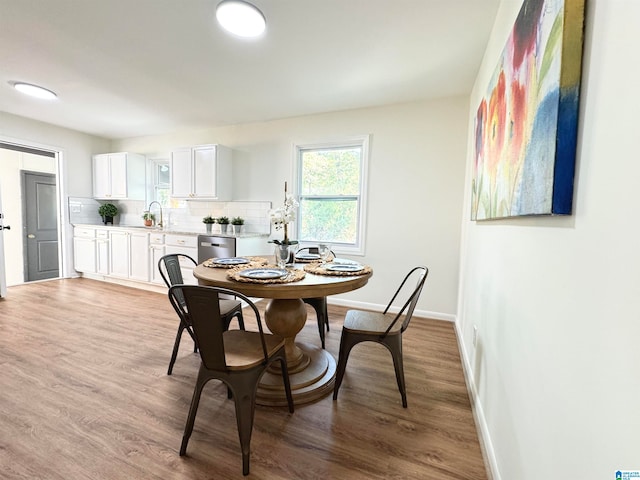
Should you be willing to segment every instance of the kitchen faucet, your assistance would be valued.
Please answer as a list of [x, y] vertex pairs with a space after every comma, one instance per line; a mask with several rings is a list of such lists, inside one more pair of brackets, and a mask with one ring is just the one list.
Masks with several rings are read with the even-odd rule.
[[151, 207], [153, 204], [157, 204], [159, 206], [160, 210], [160, 222], [155, 224], [162, 229], [163, 227], [163, 215], [162, 208], [161, 204], [157, 201], [153, 201], [149, 204], [148, 209], [149, 213], [151, 211]]

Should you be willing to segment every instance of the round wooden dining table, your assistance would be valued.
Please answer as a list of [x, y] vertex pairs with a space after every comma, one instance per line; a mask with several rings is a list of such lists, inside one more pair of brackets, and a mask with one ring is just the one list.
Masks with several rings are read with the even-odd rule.
[[[265, 312], [265, 322], [272, 333], [284, 338], [288, 369], [294, 403], [301, 404], [314, 401], [327, 395], [333, 391], [336, 368], [336, 361], [330, 353], [316, 345], [304, 342], [295, 342], [296, 336], [304, 327], [307, 317], [307, 309], [302, 299], [322, 297], [348, 292], [363, 287], [372, 275], [371, 271], [361, 275], [340, 276], [318, 275], [307, 272], [302, 280], [286, 283], [261, 283], [241, 282], [228, 278], [229, 270], [222, 268], [211, 268], [200, 264], [193, 271], [200, 285], [205, 285], [225, 288], [237, 291], [247, 296], [269, 299]], [[263, 375], [258, 389], [256, 402], [261, 405], [280, 406], [287, 404], [281, 374], [274, 365]], [[302, 269], [304, 264], [295, 264], [293, 268]]]

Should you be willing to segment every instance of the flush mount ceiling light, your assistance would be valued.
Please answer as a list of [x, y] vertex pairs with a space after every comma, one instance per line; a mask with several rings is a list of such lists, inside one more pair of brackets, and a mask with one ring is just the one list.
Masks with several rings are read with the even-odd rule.
[[218, 4], [216, 11], [216, 17], [221, 26], [226, 30], [236, 35], [243, 37], [255, 37], [260, 35], [264, 32], [266, 25], [266, 21], [264, 16], [260, 10], [250, 3], [240, 0], [224, 0]]
[[43, 99], [51, 100], [57, 98], [57, 95], [53, 92], [49, 90], [39, 86], [31, 84], [20, 82], [13, 82], [12, 84], [14, 88], [21, 92], [31, 96]]

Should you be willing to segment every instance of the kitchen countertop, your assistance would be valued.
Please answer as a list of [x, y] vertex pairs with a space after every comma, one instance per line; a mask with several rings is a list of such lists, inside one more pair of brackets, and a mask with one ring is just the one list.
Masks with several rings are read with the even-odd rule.
[[176, 234], [185, 235], [203, 235], [232, 238], [239, 238], [268, 237], [270, 234], [263, 233], [249, 232], [237, 234], [229, 233], [210, 233], [210, 234], [200, 230], [189, 229], [189, 227], [174, 227], [166, 229], [162, 229], [154, 227], [147, 227], [139, 225], [115, 225], [93, 224], [72, 224], [76, 227], [102, 228], [113, 229], [115, 228], [129, 230], [135, 230], [137, 231], [144, 230], [150, 233]]

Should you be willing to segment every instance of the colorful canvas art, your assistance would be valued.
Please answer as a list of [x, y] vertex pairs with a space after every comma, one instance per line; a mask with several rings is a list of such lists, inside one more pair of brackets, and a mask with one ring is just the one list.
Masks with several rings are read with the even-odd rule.
[[480, 101], [475, 120], [475, 154], [472, 187], [472, 220], [492, 219], [526, 215], [571, 215], [572, 208], [582, 55], [584, 12], [584, 0], [525, 0], [520, 11], [489, 86], [487, 95]]

